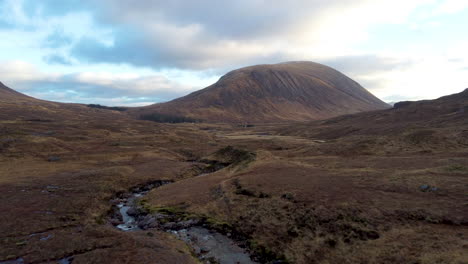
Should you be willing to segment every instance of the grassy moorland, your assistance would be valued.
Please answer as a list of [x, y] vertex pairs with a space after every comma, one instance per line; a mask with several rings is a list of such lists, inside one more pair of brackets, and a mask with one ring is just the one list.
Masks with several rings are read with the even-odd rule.
[[[153, 190], [145, 197], [144, 204], [150, 212], [182, 215], [186, 218], [202, 218], [213, 227], [237, 237], [247, 248], [266, 259], [281, 259], [287, 263], [468, 263], [468, 155], [467, 112], [462, 111], [468, 104], [466, 92], [447, 99], [416, 105], [308, 123], [257, 125], [249, 128], [223, 124], [162, 124], [131, 119], [121, 112], [77, 106], [33, 106], [31, 112], [10, 104], [0, 117], [0, 209], [0, 262], [22, 258], [25, 263], [54, 263], [73, 255], [73, 263], [198, 263], [197, 259], [186, 244], [158, 228], [128, 232], [118, 230], [108, 221], [113, 197], [143, 183], [155, 180], [171, 180], [175, 182]], [[39, 111], [47, 111], [46, 118], [37, 118]]]

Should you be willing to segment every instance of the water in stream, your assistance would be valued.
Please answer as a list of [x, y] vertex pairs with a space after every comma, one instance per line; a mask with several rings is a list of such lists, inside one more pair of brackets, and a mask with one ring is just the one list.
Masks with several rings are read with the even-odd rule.
[[125, 199], [117, 205], [117, 206], [122, 217], [122, 221], [123, 223], [116, 226], [119, 229], [123, 231], [139, 230], [141, 228], [139, 228], [135, 217], [129, 215], [128, 212], [130, 209], [134, 207], [135, 200], [140, 197], [141, 197], [148, 192], [146, 190], [145, 192], [133, 194], [130, 198], [126, 199]]
[[228, 263], [230, 264], [245, 263], [249, 264], [257, 262], [252, 261], [249, 254], [242, 248], [241, 248], [229, 238], [217, 232], [213, 232], [205, 228], [199, 227], [190, 227], [190, 228], [172, 232], [180, 239], [190, 245], [201, 260], [214, 260], [214, 263]]
[[[228, 237], [217, 232], [200, 226], [190, 226], [186, 228], [177, 230], [165, 228], [164, 231], [171, 233], [191, 247], [198, 257], [201, 260], [205, 263], [234, 264], [253, 264], [258, 263], [251, 259], [250, 255], [245, 249], [238, 246], [236, 242]], [[131, 195], [130, 197], [122, 199], [117, 205], [117, 206], [122, 217], [122, 223], [117, 225], [116, 228], [126, 232], [130, 231], [141, 230], [138, 224], [138, 219], [127, 213], [135, 208], [135, 203], [137, 199], [142, 197], [150, 191], [145, 189], [146, 190], [138, 190]], [[155, 188], [160, 186], [160, 185], [153, 187]]]

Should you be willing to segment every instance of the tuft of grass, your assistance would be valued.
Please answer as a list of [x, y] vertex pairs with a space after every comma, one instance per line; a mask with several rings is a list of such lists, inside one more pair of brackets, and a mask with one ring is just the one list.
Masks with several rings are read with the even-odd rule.
[[166, 221], [168, 222], [176, 219], [181, 220], [200, 219], [200, 216], [195, 214], [190, 213], [179, 207], [169, 206], [154, 207], [150, 205], [147, 201], [143, 201], [142, 203], [140, 200], [139, 205], [143, 208], [144, 212], [151, 214], [157, 213], [162, 214], [168, 217], [167, 219], [160, 219], [159, 221], [163, 222]]
[[148, 114], [140, 116], [140, 119], [145, 120], [151, 121], [159, 123], [199, 123], [202, 121], [200, 120], [191, 118], [183, 116], [172, 115], [157, 113], [151, 113], [153, 114]]
[[287, 264], [291, 262], [289, 261], [288, 261], [284, 255], [279, 256], [273, 251], [261, 243], [253, 239], [251, 239], [247, 241], [247, 245], [249, 249], [253, 251], [260, 260], [261, 263], [268, 263], [272, 261], [274, 261], [274, 263], [280, 263]]
[[155, 207], [157, 208], [153, 208], [154, 212], [160, 213], [162, 214], [173, 215], [177, 215], [186, 214], [182, 209], [175, 207]]
[[241, 164], [245, 166], [254, 161], [256, 157], [255, 153], [240, 149], [235, 148], [231, 146], [227, 146], [215, 152], [215, 156], [216, 156], [225, 161], [233, 165], [239, 165]]
[[457, 164], [453, 164], [455, 165], [451, 165], [444, 168], [445, 171], [453, 173], [466, 172], [468, 171], [468, 168], [462, 165]]
[[431, 143], [435, 138], [434, 136], [435, 132], [434, 130], [424, 129], [425, 130], [420, 130], [414, 131], [410, 133], [406, 136], [407, 140], [411, 143], [417, 145], [425, 143]]
[[[257, 197], [256, 192], [245, 188], [242, 186], [238, 178], [233, 181], [233, 185], [237, 188], [236, 189], [234, 193], [237, 195], [242, 195], [252, 197]], [[258, 198], [266, 198], [265, 194], [263, 193], [261, 193], [258, 197]]]
[[234, 229], [232, 225], [227, 222], [223, 221], [213, 217], [206, 216], [202, 216], [202, 221], [212, 229], [216, 230], [217, 231], [222, 234], [232, 233]]
[[139, 209], [145, 213], [151, 214], [156, 212], [156, 208], [151, 205], [148, 201], [148, 200], [145, 199], [141, 199], [137, 201], [137, 206], [138, 204]]
[[256, 197], [255, 191], [254, 193], [253, 191], [246, 189], [240, 188], [235, 191], [235, 194], [239, 195], [243, 195], [251, 197]]
[[102, 109], [107, 110], [120, 111], [124, 111], [128, 110], [128, 108], [122, 107], [110, 107], [97, 104], [88, 104], [87, 107], [92, 108]]
[[20, 241], [16, 243], [16, 246], [23, 246], [27, 244], [27, 242], [25, 241]]
[[99, 225], [104, 225], [106, 222], [105, 217], [104, 215], [100, 215], [96, 217], [95, 218], [95, 222]]
[[295, 199], [295, 198], [294, 194], [290, 193], [285, 193], [281, 195], [281, 198], [289, 201], [294, 201]]

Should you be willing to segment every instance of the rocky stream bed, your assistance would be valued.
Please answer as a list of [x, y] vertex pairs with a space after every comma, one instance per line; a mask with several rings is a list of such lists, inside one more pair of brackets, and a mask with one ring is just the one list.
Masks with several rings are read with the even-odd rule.
[[[243, 242], [239, 239], [235, 239], [236, 235], [230, 233], [220, 232], [211, 226], [206, 218], [191, 217], [182, 212], [174, 211], [168, 208], [162, 208], [156, 211], [149, 210], [146, 205], [143, 198], [149, 191], [171, 182], [172, 181], [155, 181], [133, 188], [127, 193], [120, 193], [111, 201], [113, 208], [109, 222], [124, 232], [155, 229], [171, 233], [179, 239], [183, 241], [192, 249], [194, 254], [204, 263], [235, 264], [241, 263], [244, 264], [262, 263], [256, 255], [250, 253]], [[282, 263], [277, 261], [269, 263]]]

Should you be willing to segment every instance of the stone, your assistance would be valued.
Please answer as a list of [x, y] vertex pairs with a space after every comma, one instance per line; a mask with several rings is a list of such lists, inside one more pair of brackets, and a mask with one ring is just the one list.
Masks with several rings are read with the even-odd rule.
[[48, 162], [57, 162], [61, 160], [61, 158], [57, 156], [49, 156], [47, 159]]
[[167, 222], [169, 223], [165, 223], [162, 227], [167, 230], [177, 229], [176, 228], [178, 227], [177, 223], [173, 222]]
[[136, 208], [132, 207], [130, 207], [127, 211], [127, 215], [132, 216], [137, 216], [139, 212], [138, 211]]
[[178, 224], [180, 228], [184, 228], [185, 229], [195, 225], [198, 224], [199, 221], [198, 221], [194, 219], [189, 219], [191, 220], [182, 221], [178, 223]]
[[143, 229], [153, 228], [157, 228], [159, 225], [159, 224], [156, 219], [153, 216], [149, 215], [148, 215], [143, 218], [143, 219], [139, 221], [138, 226]]
[[419, 187], [420, 191], [425, 192], [427, 192], [430, 188], [430, 186], [425, 184], [424, 184], [420, 186]]
[[419, 187], [420, 191], [425, 192], [435, 192], [439, 190], [439, 188], [425, 184], [424, 184], [420, 186]]
[[110, 223], [114, 226], [116, 226], [123, 223], [122, 221], [118, 219], [112, 218], [111, 220], [110, 218]]

